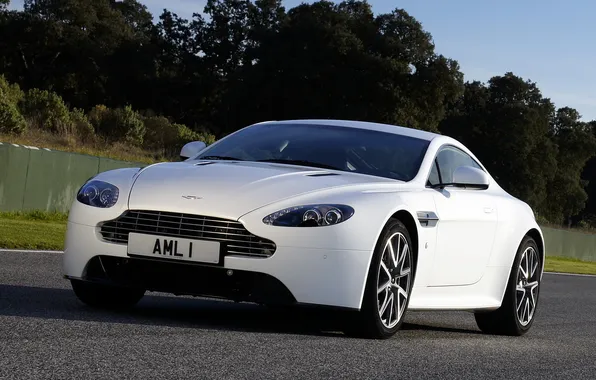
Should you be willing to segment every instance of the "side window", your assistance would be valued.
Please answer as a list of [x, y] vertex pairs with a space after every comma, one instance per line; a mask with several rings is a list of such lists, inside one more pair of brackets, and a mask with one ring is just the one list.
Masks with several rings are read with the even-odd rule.
[[457, 148], [453, 147], [444, 147], [438, 154], [436, 160], [438, 163], [440, 174], [441, 183], [453, 183], [453, 174], [456, 169], [461, 166], [471, 166], [482, 170], [478, 163], [472, 159], [469, 155]]
[[428, 178], [427, 185], [427, 186], [431, 186], [439, 184], [441, 181], [439, 176], [439, 172], [437, 166], [436, 161], [435, 161], [432, 166], [430, 174]]

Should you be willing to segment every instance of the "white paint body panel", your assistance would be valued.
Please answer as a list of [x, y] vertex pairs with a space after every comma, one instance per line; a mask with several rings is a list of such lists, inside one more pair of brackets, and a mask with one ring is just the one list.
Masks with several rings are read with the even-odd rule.
[[491, 254], [498, 222], [496, 202], [493, 196], [482, 191], [453, 188], [448, 188], [441, 190], [427, 190], [432, 192], [436, 207], [437, 214], [440, 220], [436, 228], [437, 232], [437, 250], [434, 263], [432, 280], [429, 286], [472, 285], [481, 279]]
[[[251, 233], [275, 242], [277, 248], [273, 256], [265, 259], [226, 255], [223, 266], [228, 269], [252, 271], [269, 274], [283, 283], [300, 303], [360, 309], [374, 247], [385, 224], [396, 212], [405, 211], [416, 220], [418, 255], [415, 281], [409, 308], [413, 310], [468, 310], [493, 309], [500, 306], [511, 266], [520, 242], [529, 231], [534, 230], [541, 237], [540, 230], [528, 205], [507, 194], [489, 175], [489, 188], [485, 190], [449, 188], [443, 190], [424, 187], [436, 152], [445, 144], [454, 145], [475, 158], [473, 154], [460, 143], [448, 137], [405, 128], [368, 123], [323, 120], [302, 122], [329, 124], [401, 133], [429, 140], [430, 144], [417, 176], [407, 183], [383, 178], [337, 171], [269, 163], [215, 161], [204, 166], [197, 161], [155, 164], [142, 169], [120, 169], [101, 173], [93, 179], [115, 184], [121, 192], [118, 201], [112, 208], [101, 209], [74, 202], [69, 217], [63, 266], [64, 274], [70, 277], [81, 278], [90, 259], [97, 255], [127, 257], [127, 245], [109, 243], [101, 239], [99, 223], [116, 218], [128, 209], [180, 212], [230, 219], [240, 221]], [[264, 224], [261, 220], [269, 214], [288, 207], [313, 203], [334, 203], [351, 205], [356, 212], [349, 220], [334, 226], [310, 228], [277, 227]], [[427, 227], [417, 222], [418, 212], [434, 213], [439, 219]], [[334, 172], [340, 175], [313, 177], [308, 174]]]

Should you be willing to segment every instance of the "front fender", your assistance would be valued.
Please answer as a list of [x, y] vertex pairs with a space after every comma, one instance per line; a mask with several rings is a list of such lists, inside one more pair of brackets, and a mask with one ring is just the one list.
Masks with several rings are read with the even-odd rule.
[[[248, 213], [239, 218], [248, 230], [255, 234], [272, 240], [279, 244], [295, 247], [312, 247], [322, 249], [345, 249], [373, 251], [379, 236], [386, 223], [393, 214], [401, 210], [406, 210], [412, 215], [416, 215], [416, 211], [406, 200], [411, 197], [408, 192], [395, 191], [379, 192], [369, 192], [365, 191], [349, 192], [336, 191], [323, 194], [307, 194], [271, 204]], [[267, 215], [289, 207], [311, 204], [345, 204], [354, 208], [354, 215], [349, 219], [337, 225], [316, 227], [284, 227], [267, 225], [262, 221]]]
[[[399, 212], [407, 212], [414, 222], [418, 246], [427, 253], [434, 249], [433, 231], [421, 229], [416, 217], [418, 211], [434, 211], [434, 202], [431, 197], [422, 192], [398, 191], [359, 191], [357, 192], [326, 192], [326, 194], [310, 194], [275, 203], [243, 215], [239, 220], [251, 233], [271, 240], [281, 247], [303, 248], [305, 252], [310, 249], [350, 251], [359, 251], [366, 256], [366, 264], [358, 280], [361, 284], [360, 300], [362, 299], [374, 250], [383, 229], [389, 220]], [[271, 213], [290, 207], [308, 204], [329, 204], [327, 203], [344, 204], [354, 207], [354, 215], [344, 222], [333, 226], [313, 227], [284, 227], [267, 225], [261, 220]], [[416, 275], [415, 286], [425, 283], [427, 270], [432, 260], [432, 255], [419, 255], [417, 273], [424, 273], [420, 276]]]
[[119, 188], [119, 198], [115, 205], [109, 208], [101, 208], [89, 206], [81, 203], [75, 198], [69, 212], [69, 222], [91, 226], [95, 226], [98, 222], [116, 218], [128, 209], [128, 199], [133, 183], [139, 172], [140, 168], [123, 168], [102, 172], [91, 179], [107, 182]]

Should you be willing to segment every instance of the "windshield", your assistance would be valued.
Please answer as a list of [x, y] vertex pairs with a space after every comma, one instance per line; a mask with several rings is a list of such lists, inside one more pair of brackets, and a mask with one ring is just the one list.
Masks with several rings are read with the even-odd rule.
[[417, 173], [430, 141], [396, 134], [355, 128], [323, 125], [299, 124], [281, 124], [271, 123], [251, 126], [231, 135], [201, 152], [194, 160], [207, 159], [255, 161], [264, 162], [275, 162], [340, 170], [406, 181], [413, 179]]

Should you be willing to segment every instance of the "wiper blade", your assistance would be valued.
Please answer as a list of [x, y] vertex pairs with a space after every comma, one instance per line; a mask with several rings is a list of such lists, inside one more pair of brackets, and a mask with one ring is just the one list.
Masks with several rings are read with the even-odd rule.
[[267, 162], [287, 164], [291, 164], [305, 166], [309, 166], [329, 169], [336, 170], [343, 170], [334, 166], [316, 162], [305, 160], [278, 159], [265, 159], [263, 160], [257, 160], [257, 162]]
[[225, 156], [209, 155], [211, 156], [206, 156], [200, 157], [197, 159], [204, 160], [228, 160], [239, 161], [243, 161], [245, 160], [238, 158], [229, 156]]

